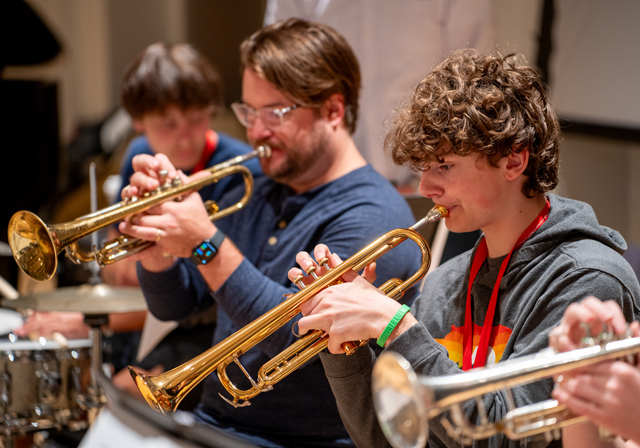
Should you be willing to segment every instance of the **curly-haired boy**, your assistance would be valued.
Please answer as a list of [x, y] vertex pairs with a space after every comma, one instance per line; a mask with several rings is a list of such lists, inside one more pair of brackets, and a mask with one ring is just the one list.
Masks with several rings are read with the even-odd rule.
[[[397, 113], [385, 141], [395, 163], [408, 164], [422, 172], [420, 193], [448, 209], [447, 227], [456, 233], [480, 229], [483, 233], [474, 249], [447, 261], [427, 277], [422, 293], [410, 311], [380, 293], [360, 278], [328, 289], [303, 306], [299, 330], [321, 329], [330, 333], [329, 348], [333, 355], [323, 354], [322, 359], [345, 425], [358, 447], [388, 445], [374, 417], [369, 379], [375, 358], [371, 350], [359, 350], [355, 356], [340, 356], [342, 341], [376, 338], [385, 348], [402, 354], [421, 375], [448, 375], [508, 359], [536, 353], [547, 346], [548, 331], [560, 322], [565, 308], [589, 295], [619, 303], [628, 321], [639, 318], [640, 285], [627, 262], [621, 256], [627, 245], [618, 232], [600, 225], [590, 205], [548, 193], [557, 185], [560, 132], [557, 117], [547, 98], [545, 87], [533, 69], [520, 63], [518, 56], [482, 55], [473, 50], [459, 50], [448, 57], [419, 84], [405, 106]], [[484, 412], [476, 402], [465, 403], [460, 411], [473, 425], [501, 421], [513, 407], [549, 399], [553, 385], [551, 379], [482, 396]], [[429, 422], [428, 446], [459, 447], [459, 442], [436, 417]], [[518, 444], [499, 434], [488, 440], [474, 442], [476, 446], [504, 447]], [[412, 419], [399, 421], [394, 433], [398, 438], [417, 436], [416, 425], [404, 425]], [[527, 447], [561, 446], [540, 437], [527, 442]], [[317, 246], [314, 255], [317, 260], [327, 255], [339, 262], [326, 246]], [[315, 262], [301, 253], [297, 259], [304, 270]], [[367, 269], [364, 278], [372, 279], [373, 269]], [[292, 269], [290, 279], [301, 271]]]

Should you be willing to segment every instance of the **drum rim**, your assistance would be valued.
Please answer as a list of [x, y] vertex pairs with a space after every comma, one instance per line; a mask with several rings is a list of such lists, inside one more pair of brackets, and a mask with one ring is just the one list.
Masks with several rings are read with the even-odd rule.
[[[67, 347], [62, 347], [57, 341], [51, 340], [45, 340], [44, 344], [40, 340], [36, 341], [24, 340], [18, 340], [14, 342], [8, 340], [4, 341], [0, 341], [0, 352], [17, 351], [22, 350], [27, 351], [50, 350], [58, 350], [67, 348]], [[89, 348], [92, 346], [92, 339], [70, 339], [68, 341], [68, 349]]]

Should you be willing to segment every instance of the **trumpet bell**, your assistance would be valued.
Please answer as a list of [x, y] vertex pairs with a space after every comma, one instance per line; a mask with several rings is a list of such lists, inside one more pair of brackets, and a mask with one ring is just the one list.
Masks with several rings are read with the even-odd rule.
[[21, 269], [32, 278], [38, 281], [46, 281], [52, 278], [57, 269], [57, 254], [56, 245], [53, 237], [46, 225], [39, 217], [28, 211], [23, 210], [14, 214], [9, 222], [8, 231], [8, 241], [15, 260]]
[[372, 378], [372, 386], [374, 406], [381, 428], [387, 439], [394, 448], [413, 448], [426, 446], [428, 434], [428, 424], [427, 411], [424, 401], [416, 398], [422, 396], [423, 392], [416, 374], [406, 359], [393, 352], [383, 352], [374, 366]]
[[131, 376], [146, 402], [154, 409], [159, 412], [164, 414], [166, 409], [175, 409], [173, 401], [167, 395], [162, 393], [152, 380], [151, 382], [147, 375], [137, 372], [130, 366], [127, 367]]

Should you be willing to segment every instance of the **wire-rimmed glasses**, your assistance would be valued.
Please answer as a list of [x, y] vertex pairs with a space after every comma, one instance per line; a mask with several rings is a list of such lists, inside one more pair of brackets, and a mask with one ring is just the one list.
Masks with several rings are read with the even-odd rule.
[[299, 107], [296, 103], [291, 106], [282, 108], [265, 107], [258, 109], [256, 109], [242, 102], [233, 102], [231, 107], [240, 123], [247, 128], [251, 128], [253, 127], [258, 116], [261, 118], [265, 126], [271, 129], [275, 128], [283, 124], [283, 116], [287, 113]]

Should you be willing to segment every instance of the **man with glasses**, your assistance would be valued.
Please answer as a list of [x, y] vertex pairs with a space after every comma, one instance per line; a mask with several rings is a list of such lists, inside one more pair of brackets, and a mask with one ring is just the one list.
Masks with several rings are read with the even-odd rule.
[[[357, 60], [343, 37], [326, 25], [292, 19], [267, 26], [242, 43], [243, 85], [242, 100], [232, 106], [240, 122], [247, 127], [247, 138], [252, 145], [269, 144], [272, 156], [259, 162], [266, 176], [256, 180], [254, 195], [246, 209], [212, 224], [207, 218], [199, 195], [193, 193], [179, 202], [164, 203], [146, 215], [135, 217], [120, 226], [122, 232], [157, 243], [139, 256], [138, 276], [151, 312], [161, 319], [181, 319], [216, 302], [218, 310], [215, 345], [286, 300], [283, 296], [299, 290], [287, 277], [287, 270], [294, 265], [297, 252], [312, 249], [318, 243], [328, 244], [344, 260], [390, 229], [409, 226], [415, 221], [404, 199], [362, 158], [351, 137], [357, 122], [360, 75]], [[320, 447], [353, 446], [342, 423], [324, 371], [316, 358], [278, 383], [271, 392], [260, 394], [251, 400], [251, 406], [232, 407], [219, 396], [229, 397], [215, 374], [207, 377], [202, 401], [195, 414], [198, 419], [265, 447]], [[260, 367], [297, 340], [291, 329], [297, 317], [239, 359], [248, 374], [255, 378]], [[393, 277], [406, 279], [419, 265], [419, 255], [415, 245], [405, 244], [378, 259], [379, 284]], [[138, 157], [134, 162], [136, 170], [130, 181], [139, 189], [155, 188], [158, 169], [167, 169], [171, 178], [177, 171], [164, 157]], [[234, 384], [241, 389], [251, 389], [251, 383], [237, 366], [230, 366], [228, 373]], [[231, 192], [219, 203], [222, 208], [240, 200], [243, 188]], [[409, 302], [418, 291], [409, 291], [402, 300]], [[194, 248], [205, 246], [204, 254], [193, 254]]]

